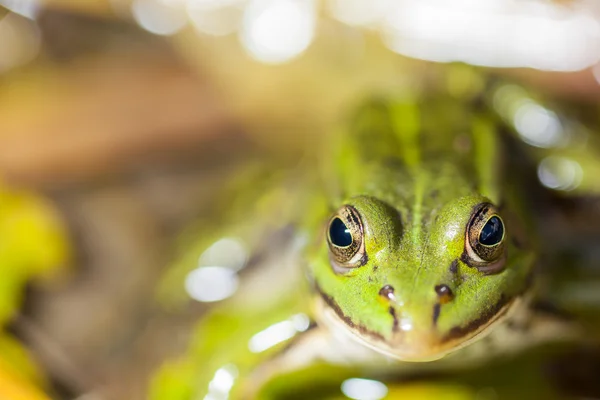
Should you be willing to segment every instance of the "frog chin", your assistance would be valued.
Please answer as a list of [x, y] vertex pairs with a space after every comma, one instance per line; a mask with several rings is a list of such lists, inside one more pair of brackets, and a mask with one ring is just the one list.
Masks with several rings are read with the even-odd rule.
[[497, 325], [501, 324], [515, 312], [523, 301], [519, 296], [506, 303], [491, 317], [476, 327], [465, 331], [460, 335], [453, 333], [446, 335], [440, 335], [432, 329], [424, 331], [410, 330], [396, 330], [387, 338], [378, 333], [372, 332], [363, 327], [351, 323], [322, 301], [319, 302], [317, 316], [320, 322], [337, 332], [343, 332], [362, 345], [367, 347], [376, 352], [397, 360], [409, 362], [429, 362], [438, 360], [453, 352], [463, 348], [483, 338], [492, 332]]

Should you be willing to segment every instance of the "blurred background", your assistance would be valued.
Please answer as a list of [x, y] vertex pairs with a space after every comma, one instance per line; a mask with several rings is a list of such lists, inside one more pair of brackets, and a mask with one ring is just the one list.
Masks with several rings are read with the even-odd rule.
[[[590, 124], [596, 123], [600, 85], [600, 3], [594, 0], [370, 0], [0, 0], [0, 202], [0, 243], [0, 322], [4, 327], [0, 343], [0, 399], [45, 399], [36, 386], [51, 387], [58, 399], [143, 399], [152, 373], [167, 358], [185, 351], [192, 327], [203, 310], [201, 301], [192, 301], [176, 311], [165, 311], [156, 303], [156, 290], [167, 267], [182, 248], [177, 238], [215, 201], [213, 196], [246, 160], [268, 156], [293, 166], [365, 95], [402, 90], [445, 63], [463, 62], [509, 78], [580, 111]], [[582, 177], [581, 167], [551, 159], [538, 171], [543, 184], [559, 191], [598, 190], [592, 176]], [[553, 115], [548, 110], [529, 106], [518, 113], [524, 141], [536, 147], [552, 147]], [[187, 297], [183, 284], [178, 290]]]

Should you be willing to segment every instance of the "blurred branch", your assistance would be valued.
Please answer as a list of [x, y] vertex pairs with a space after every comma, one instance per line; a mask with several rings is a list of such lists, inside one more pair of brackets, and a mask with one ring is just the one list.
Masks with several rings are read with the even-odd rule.
[[44, 6], [50, 8], [92, 15], [107, 16], [113, 15], [113, 8], [110, 0], [44, 0]]
[[76, 365], [63, 348], [36, 325], [33, 321], [26, 317], [21, 315], [14, 320], [13, 327], [16, 331], [29, 345], [33, 349], [37, 356], [47, 368], [47, 373], [49, 373], [53, 381], [59, 384], [71, 393], [84, 393], [90, 390], [93, 384], [93, 380], [88, 372]]

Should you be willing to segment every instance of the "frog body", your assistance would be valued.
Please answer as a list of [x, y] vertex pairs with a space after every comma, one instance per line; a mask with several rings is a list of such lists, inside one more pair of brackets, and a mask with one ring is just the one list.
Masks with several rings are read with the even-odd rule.
[[[394, 121], [399, 110], [405, 110], [410, 106], [392, 103], [378, 110], [380, 123], [391, 130], [389, 147], [398, 149], [396, 157], [369, 159], [369, 152], [356, 155], [358, 168], [348, 173], [352, 180], [343, 191], [343, 200], [336, 207], [342, 207], [333, 221], [360, 220], [353, 239], [361, 242], [360, 260], [345, 262], [344, 256], [336, 257], [337, 245], [330, 240], [322, 244], [317, 256], [308, 263], [316, 283], [317, 291], [348, 329], [369, 346], [400, 360], [429, 360], [438, 358], [468, 342], [507, 313], [525, 291], [534, 260], [532, 250], [516, 246], [512, 234], [524, 223], [500, 216], [500, 207], [511, 209], [512, 198], [500, 195], [497, 186], [501, 182], [497, 141], [491, 121], [464, 108], [462, 114], [440, 121], [427, 134], [416, 123], [411, 127]], [[477, 236], [490, 217], [499, 224], [496, 241], [481, 247]], [[438, 105], [423, 101], [418, 112], [427, 114]], [[470, 143], [470, 149], [454, 149], [453, 142], [461, 139]], [[485, 261], [475, 253], [477, 245], [487, 253]], [[436, 134], [444, 131], [438, 142]]]
[[[446, 94], [424, 95], [416, 93], [399, 97], [383, 96], [361, 107], [340, 134], [334, 136], [319, 165], [304, 173], [274, 180], [277, 196], [264, 192], [241, 203], [261, 205], [262, 214], [279, 216], [288, 223], [279, 225], [271, 218], [267, 229], [248, 229], [255, 252], [284, 231], [290, 221], [296, 234], [281, 242], [264, 269], [239, 273], [247, 282], [234, 297], [211, 310], [198, 327], [190, 357], [165, 366], [155, 378], [153, 398], [160, 399], [178, 385], [181, 399], [196, 398], [268, 398], [263, 389], [268, 382], [284, 374], [321, 365], [343, 367], [343, 375], [378, 373], [390, 377], [422, 370], [470, 367], [502, 353], [516, 352], [550, 341], [560, 341], [577, 336], [576, 325], [557, 316], [537, 312], [531, 305], [535, 296], [537, 248], [528, 201], [519, 189], [520, 176], [508, 176], [499, 118], [472, 98], [460, 100]], [[229, 376], [228, 387], [214, 389], [219, 374]], [[243, 220], [249, 213], [249, 206], [231, 214], [233, 220]], [[215, 228], [212, 241], [230, 233]], [[267, 340], [269, 336], [284, 338]]]

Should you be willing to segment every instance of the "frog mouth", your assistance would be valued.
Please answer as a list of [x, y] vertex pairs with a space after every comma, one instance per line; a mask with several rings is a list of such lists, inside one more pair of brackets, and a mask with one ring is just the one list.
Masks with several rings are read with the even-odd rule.
[[[324, 324], [337, 331], [343, 331], [350, 335], [352, 339], [380, 354], [402, 361], [419, 362], [426, 362], [438, 360], [483, 338], [493, 331], [493, 327], [501, 323], [512, 314], [522, 300], [520, 296], [512, 298], [501, 297], [494, 307], [486, 314], [464, 325], [453, 328], [446, 335], [441, 336], [432, 329], [425, 331], [394, 329], [390, 338], [355, 323], [347, 316], [343, 312], [334, 300], [319, 288], [318, 291], [320, 295], [317, 307], [317, 318]], [[398, 326], [395, 321], [394, 326]]]

